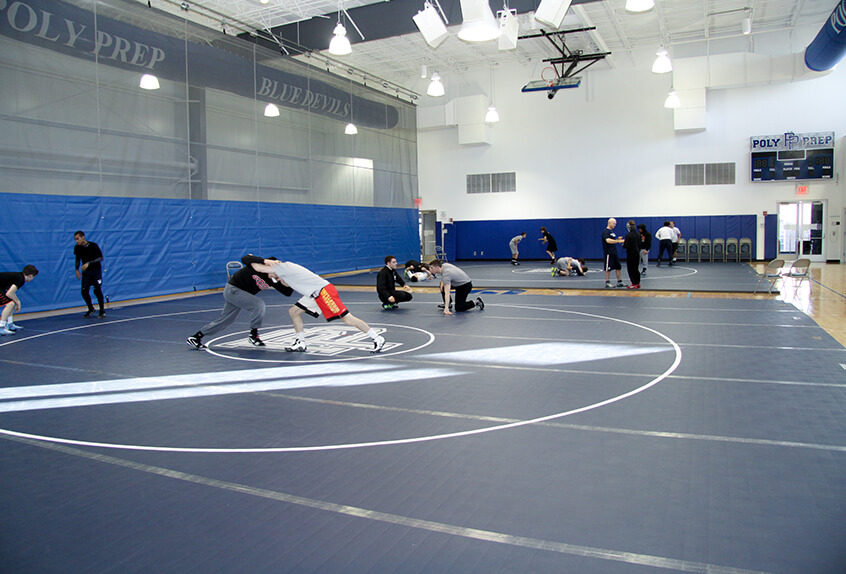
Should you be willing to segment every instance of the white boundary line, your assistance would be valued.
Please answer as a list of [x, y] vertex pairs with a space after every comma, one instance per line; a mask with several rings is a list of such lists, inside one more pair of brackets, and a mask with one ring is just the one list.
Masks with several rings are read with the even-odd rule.
[[[386, 326], [402, 329], [408, 329], [418, 331], [428, 335], [429, 339], [419, 346], [389, 353], [367, 354], [359, 356], [340, 358], [331, 357], [319, 359], [307, 360], [297, 360], [295, 364], [328, 363], [343, 362], [377, 357], [389, 357], [407, 353], [424, 348], [432, 344], [435, 340], [434, 334], [421, 328], [387, 323], [368, 323], [369, 325]], [[259, 359], [233, 356], [218, 352], [211, 349], [211, 344], [223, 338], [239, 335], [249, 331], [240, 331], [242, 332], [227, 333], [209, 341], [209, 347], [204, 350], [208, 353], [226, 359], [265, 363], [276, 363], [285, 362], [278, 359]]]
[[[0, 429], [0, 434], [55, 443], [101, 448], [140, 451], [195, 453], [218, 453], [222, 454], [245, 453], [280, 453], [325, 451], [382, 446], [392, 446], [464, 437], [525, 426], [548, 421], [599, 408], [628, 398], [644, 391], [664, 380], [678, 368], [682, 358], [681, 349], [677, 343], [659, 331], [630, 321], [599, 315], [575, 311], [557, 310], [541, 307], [518, 305], [494, 304], [490, 306], [576, 314], [613, 321], [645, 330], [654, 334], [668, 342], [675, 351], [675, 360], [665, 371], [649, 382], [626, 393], [595, 403], [571, 410], [526, 420], [469, 430], [434, 435], [366, 442], [311, 446], [253, 448], [205, 448], [134, 445], [75, 440]], [[182, 314], [181, 313], [135, 318], [139, 319]], [[61, 332], [77, 329], [72, 328], [56, 332]], [[47, 335], [44, 333], [31, 338]]]

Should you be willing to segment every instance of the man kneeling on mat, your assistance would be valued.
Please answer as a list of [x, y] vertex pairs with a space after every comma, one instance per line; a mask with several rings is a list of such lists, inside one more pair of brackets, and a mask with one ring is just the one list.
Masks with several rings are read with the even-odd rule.
[[455, 308], [456, 312], [461, 312], [469, 310], [477, 307], [480, 311], [484, 309], [484, 303], [481, 298], [477, 297], [475, 301], [466, 301], [472, 289], [472, 283], [469, 277], [462, 269], [455, 265], [438, 260], [434, 260], [429, 263], [429, 267], [432, 273], [441, 275], [441, 291], [444, 302], [443, 306], [445, 315], [452, 315], [451, 309], [451, 289], [455, 289]]
[[341, 300], [334, 285], [306, 268], [295, 263], [267, 259], [263, 265], [255, 265], [256, 270], [264, 272], [288, 286], [303, 296], [289, 310], [296, 337], [294, 343], [284, 350], [291, 352], [303, 352], [307, 350], [307, 346], [302, 315], [306, 313], [315, 318], [322, 314], [327, 321], [340, 318], [345, 324], [354, 327], [367, 334], [373, 341], [372, 353], [381, 352], [386, 340], [366, 323], [349, 312]]
[[[377, 276], [377, 294], [383, 305], [383, 309], [390, 310], [397, 308], [400, 302], [410, 301], [412, 298], [412, 290], [405, 282], [396, 270], [397, 266], [397, 259], [392, 255], [385, 256], [385, 266], [379, 272]], [[401, 289], [396, 289], [398, 284]]]

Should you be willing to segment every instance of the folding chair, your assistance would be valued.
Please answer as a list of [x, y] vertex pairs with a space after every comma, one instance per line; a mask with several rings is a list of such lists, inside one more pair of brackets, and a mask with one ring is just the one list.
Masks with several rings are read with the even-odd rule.
[[688, 256], [688, 243], [686, 238], [680, 238], [678, 244], [677, 253], [676, 251], [676, 256], [679, 261], [684, 260], [686, 261]]
[[243, 264], [239, 261], [229, 261], [226, 265], [227, 278], [231, 278], [232, 274], [236, 272], [242, 268]]
[[712, 259], [712, 244], [711, 239], [707, 238], [700, 239], [699, 253], [699, 257], [700, 261], [710, 262]]
[[[737, 238], [726, 238], [725, 257], [726, 261], [732, 261], [739, 262], [739, 255], [738, 242]], [[750, 240], [749, 251], [751, 251], [751, 242]]]
[[445, 251], [442, 246], [436, 244], [435, 249], [436, 258], [442, 261], [448, 261]]
[[739, 248], [739, 261], [743, 261], [744, 257], [745, 259], [751, 262], [752, 260], [752, 239], [744, 237], [740, 239]]
[[716, 238], [718, 239], [713, 239], [712, 246], [712, 261], [724, 262], [726, 260], [725, 251], [725, 240], [721, 238]]
[[694, 238], [690, 238], [687, 245], [688, 247], [687, 251], [688, 255], [687, 261], [696, 262], [700, 261], [700, 244], [699, 240]]
[[757, 292], [758, 288], [765, 279], [769, 282], [768, 292], [771, 293], [778, 279], [782, 277], [782, 269], [786, 262], [782, 259], [774, 259], [767, 264], [764, 272], [759, 279], [759, 281], [754, 290], [753, 293]]
[[801, 258], [792, 262], [781, 276], [799, 280], [794, 287], [798, 288], [801, 284], [803, 280], [809, 280], [809, 275], [810, 259], [806, 258]]

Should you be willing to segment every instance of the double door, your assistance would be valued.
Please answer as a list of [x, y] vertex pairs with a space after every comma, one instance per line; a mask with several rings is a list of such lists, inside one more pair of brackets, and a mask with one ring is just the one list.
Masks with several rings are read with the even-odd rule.
[[778, 257], [787, 260], [793, 260], [799, 258], [808, 258], [812, 261], [825, 262], [823, 239], [824, 238], [825, 206], [825, 200], [807, 200], [809, 201], [780, 202], [778, 206]]

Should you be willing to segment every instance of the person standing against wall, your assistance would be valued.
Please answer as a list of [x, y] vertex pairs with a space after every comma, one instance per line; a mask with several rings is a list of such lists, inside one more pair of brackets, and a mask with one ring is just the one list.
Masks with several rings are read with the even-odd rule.
[[641, 270], [641, 275], [645, 275], [647, 271], [649, 252], [651, 247], [652, 235], [646, 228], [645, 224], [639, 224], [637, 227], [640, 234], [641, 244], [641, 252], [640, 256]]
[[17, 295], [17, 291], [33, 279], [39, 272], [35, 266], [31, 265], [26, 265], [21, 272], [6, 272], [0, 273], [0, 307], [2, 310], [0, 313], [0, 335], [11, 335], [21, 328], [14, 324], [13, 314], [20, 311], [22, 306], [20, 300]]
[[610, 271], [615, 270], [617, 279], [616, 287], [621, 289], [624, 285], [621, 279], [621, 266], [618, 255], [617, 246], [625, 241], [617, 237], [614, 231], [616, 224], [616, 219], [609, 218], [606, 229], [602, 233], [602, 242], [604, 254], [605, 288], [610, 288], [614, 287], [610, 281]]
[[102, 283], [102, 269], [103, 253], [96, 243], [87, 241], [84, 232], [80, 230], [75, 232], [74, 237], [76, 244], [74, 248], [76, 278], [81, 279], [81, 295], [87, 306], [87, 311], [83, 316], [87, 318], [94, 315], [94, 307], [89, 292], [92, 286], [99, 305], [99, 317], [105, 317], [104, 299], [101, 287]]
[[638, 289], [641, 287], [640, 282], [641, 277], [639, 267], [640, 267], [641, 251], [640, 233], [634, 220], [629, 220], [626, 225], [627, 233], [623, 241], [623, 246], [626, 251], [627, 265], [627, 271], [631, 284], [626, 288], [633, 289]]
[[556, 260], [557, 245], [556, 241], [552, 235], [548, 233], [547, 229], [545, 227], [541, 227], [542, 237], [538, 239], [546, 245], [546, 253], [550, 256], [551, 260], [551, 264], [554, 265]]
[[526, 236], [526, 232], [522, 232], [520, 235], [516, 235], [510, 240], [509, 245], [512, 257], [511, 261], [512, 265], [519, 265], [518, 259], [519, 255], [518, 245]]
[[671, 221], [665, 221], [663, 226], [656, 231], [655, 237], [659, 242], [659, 248], [657, 262], [657, 267], [661, 266], [662, 256], [666, 251], [669, 263], [669, 267], [673, 265], [673, 246], [672, 242], [674, 234], [670, 225]]
[[[382, 268], [377, 275], [377, 294], [383, 305], [383, 309], [390, 310], [397, 308], [399, 303], [412, 300], [412, 289], [406, 285], [400, 274], [396, 271], [397, 265], [397, 260], [393, 255], [385, 256], [385, 267]], [[397, 284], [402, 288], [397, 290]]]

